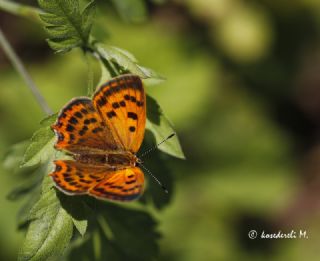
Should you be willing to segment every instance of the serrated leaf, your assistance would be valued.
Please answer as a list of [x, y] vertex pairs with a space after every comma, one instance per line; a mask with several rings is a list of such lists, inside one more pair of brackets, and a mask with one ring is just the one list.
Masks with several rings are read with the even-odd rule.
[[76, 47], [81, 46], [85, 47], [87, 46], [94, 16], [94, 12], [95, 6], [93, 1], [86, 6], [81, 13], [79, 2], [78, 0], [39, 0], [39, 5], [44, 11], [44, 13], [40, 14], [40, 17], [45, 24], [45, 29], [49, 35], [48, 43], [51, 48], [58, 52], [66, 52]]
[[[167, 138], [171, 134], [175, 132], [172, 125], [168, 119], [164, 115], [162, 110], [156, 100], [151, 97], [147, 94], [147, 119], [146, 128], [150, 130], [153, 134], [157, 143], [159, 143]], [[168, 140], [159, 146], [159, 149], [164, 152], [181, 159], [186, 159], [183, 152], [177, 135], [174, 136], [174, 137]]]
[[39, 200], [30, 211], [29, 220], [31, 220], [23, 246], [18, 256], [18, 261], [32, 261], [53, 260], [61, 255], [69, 243], [73, 232], [73, 224], [71, 216], [61, 207], [59, 200], [56, 195], [56, 190], [52, 187], [53, 185], [50, 177], [46, 176], [43, 185], [41, 196]]
[[46, 161], [53, 155], [55, 151], [53, 146], [55, 141], [55, 138], [53, 133], [50, 127], [43, 127], [34, 133], [34, 134], [31, 139], [31, 142], [26, 151], [24, 155], [21, 167], [26, 167], [36, 165], [42, 163]]
[[68, 213], [71, 217], [74, 225], [80, 234], [81, 234], [83, 237], [86, 232], [88, 224], [88, 220], [90, 215], [86, 206], [82, 198], [80, 197], [72, 197], [66, 196], [62, 194], [59, 194], [59, 198], [62, 206]]
[[84, 34], [89, 36], [92, 27], [93, 21], [93, 17], [95, 16], [96, 6], [95, 2], [94, 1], [90, 1], [84, 9], [82, 13], [82, 25], [84, 33]]
[[56, 53], [60, 53], [60, 54], [68, 52], [72, 49], [77, 47], [81, 46], [81, 41], [80, 41], [77, 39], [71, 39], [73, 38], [67, 39], [60, 39], [56, 38], [54, 39], [47, 39], [48, 44], [52, 49], [56, 50]]
[[123, 71], [119, 73], [127, 73], [129, 72], [137, 75], [144, 79], [148, 79], [151, 78], [157, 80], [163, 80], [163, 77], [151, 70], [144, 67], [138, 66], [137, 61], [134, 56], [127, 51], [124, 50], [117, 47], [100, 44], [96, 44], [96, 47], [99, 54], [105, 59], [112, 63], [114, 63], [118, 65], [122, 70]]

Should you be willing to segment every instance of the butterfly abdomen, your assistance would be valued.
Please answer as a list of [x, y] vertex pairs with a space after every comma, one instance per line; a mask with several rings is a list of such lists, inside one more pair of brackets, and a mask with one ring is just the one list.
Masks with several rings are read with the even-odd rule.
[[102, 154], [75, 154], [74, 157], [75, 160], [78, 161], [82, 163], [91, 164], [95, 165], [96, 164], [107, 164], [106, 156]]
[[125, 167], [128, 167], [135, 166], [137, 161], [135, 155], [131, 153], [114, 153], [110, 154], [103, 155], [97, 154], [78, 154], [74, 155], [74, 159], [79, 162], [87, 164], [100, 165], [107, 165], [113, 167], [115, 168], [113, 169], [121, 169]]
[[135, 166], [136, 162], [136, 158], [134, 154], [108, 154], [107, 159], [107, 163], [111, 165], [112, 166]]

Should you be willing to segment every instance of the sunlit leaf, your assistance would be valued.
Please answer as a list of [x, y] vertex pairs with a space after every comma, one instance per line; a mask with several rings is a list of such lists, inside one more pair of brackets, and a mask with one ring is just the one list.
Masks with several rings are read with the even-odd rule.
[[48, 43], [52, 49], [58, 52], [65, 52], [70, 50], [75, 47], [84, 47], [88, 45], [89, 37], [94, 17], [95, 9], [94, 1], [90, 2], [82, 12], [78, 0], [39, 0], [39, 5], [45, 11], [39, 15], [40, 17], [45, 24], [45, 29], [49, 35]]
[[55, 113], [51, 115], [46, 117], [45, 118], [41, 120], [40, 124], [42, 124], [40, 125], [44, 127], [48, 126], [51, 126], [56, 120], [58, 113]]
[[31, 143], [27, 149], [24, 155], [22, 163], [22, 167], [32, 166], [38, 164], [43, 163], [51, 157], [54, 153], [55, 152], [53, 147], [55, 140], [54, 134], [50, 128], [51, 127], [43, 127], [34, 133], [34, 134], [31, 139]]
[[124, 50], [117, 47], [100, 44], [96, 44], [96, 46], [97, 50], [102, 57], [120, 69], [120, 73], [130, 73], [135, 74], [139, 76], [143, 79], [153, 79], [159, 81], [163, 80], [164, 78], [157, 73], [150, 69], [143, 67], [139, 66], [135, 57], [127, 51]]
[[[148, 120], [147, 121], [146, 128], [150, 130], [153, 134], [157, 143], [159, 143], [166, 139], [167, 137], [175, 132], [171, 124], [164, 114], [157, 102], [151, 97], [147, 95], [147, 116]], [[174, 136], [174, 137], [161, 144], [158, 148], [162, 151], [178, 158], [184, 159], [185, 157], [179, 142], [177, 135]]]
[[52, 186], [52, 180], [47, 176], [43, 184], [41, 196], [39, 200], [30, 211], [29, 220], [31, 220], [24, 243], [18, 257], [19, 261], [31, 260], [34, 261], [51, 260], [61, 255], [69, 243], [73, 232], [73, 224], [71, 216], [62, 208], [56, 195], [56, 191]]

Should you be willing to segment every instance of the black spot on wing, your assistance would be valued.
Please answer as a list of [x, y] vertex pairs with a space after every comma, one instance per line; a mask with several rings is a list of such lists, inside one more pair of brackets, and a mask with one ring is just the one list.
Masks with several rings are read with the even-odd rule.
[[121, 105], [117, 102], [113, 102], [115, 103], [112, 103], [112, 107], [115, 109], [119, 108], [120, 106]]
[[72, 125], [68, 124], [66, 128], [66, 130], [71, 132], [75, 129], [74, 128]]
[[58, 172], [62, 170], [62, 167], [60, 165], [56, 165], [55, 171]]
[[104, 106], [107, 102], [106, 98], [103, 96], [97, 101], [99, 106]]
[[135, 132], [136, 128], [134, 126], [130, 126], [129, 129], [130, 132]]
[[71, 124], [77, 124], [78, 122], [78, 121], [73, 115], [69, 120], [68, 122]]
[[133, 119], [133, 120], [137, 120], [138, 118], [137, 114], [133, 112], [128, 112], [127, 115], [127, 117]]
[[64, 136], [63, 133], [58, 132], [58, 141], [63, 141], [64, 140]]
[[[83, 116], [81, 112], [75, 112], [75, 114], [74, 114], [77, 118], [81, 119]], [[83, 108], [81, 111], [84, 110]]]
[[81, 111], [83, 114], [88, 114], [88, 111], [86, 109], [82, 108]]
[[141, 101], [137, 101], [137, 105], [138, 107], [142, 107], [144, 103]]
[[80, 136], [82, 136], [88, 131], [88, 127], [87, 126], [83, 126], [83, 128], [78, 132]]
[[130, 100], [135, 103], [136, 102], [136, 98], [134, 96], [130, 96]]
[[111, 118], [116, 116], [116, 114], [113, 110], [106, 113], [106, 114], [108, 118]]

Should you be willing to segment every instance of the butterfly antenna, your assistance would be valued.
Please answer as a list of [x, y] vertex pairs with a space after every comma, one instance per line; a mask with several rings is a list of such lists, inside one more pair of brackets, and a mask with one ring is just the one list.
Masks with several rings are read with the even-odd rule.
[[150, 148], [144, 152], [142, 154], [140, 157], [141, 158], [148, 154], [152, 151], [158, 148], [161, 144], [165, 142], [171, 138], [175, 136], [175, 133], [170, 134], [169, 136], [159, 143]]
[[140, 162], [139, 165], [140, 166], [147, 172], [148, 172], [148, 173], [152, 178], [153, 176], [153, 178], [160, 186], [164, 191], [165, 193], [169, 193], [166, 187], [154, 176], [152, 172], [148, 169]]

